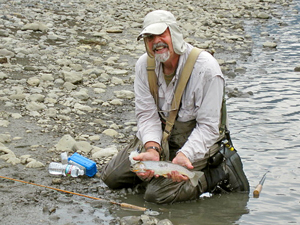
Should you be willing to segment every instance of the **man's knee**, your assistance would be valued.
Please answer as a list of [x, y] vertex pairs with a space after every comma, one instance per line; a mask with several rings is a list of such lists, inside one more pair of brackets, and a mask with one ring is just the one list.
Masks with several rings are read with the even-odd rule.
[[152, 202], [158, 204], [167, 204], [176, 202], [180, 202], [184, 201], [193, 200], [198, 198], [200, 193], [198, 187], [195, 187], [188, 182], [183, 181], [181, 182], [174, 182], [170, 179], [162, 178], [164, 177], [160, 177], [152, 180], [148, 185], [145, 192], [144, 199], [149, 202]]
[[145, 201], [154, 203], [159, 204], [166, 204], [174, 202], [175, 197], [176, 199], [176, 194], [173, 192], [162, 192], [156, 189], [150, 188], [147, 187], [146, 191], [144, 195], [144, 197]]
[[102, 170], [100, 178], [110, 189], [118, 189], [122, 188], [121, 184], [117, 181], [119, 181], [119, 174], [114, 170], [109, 169], [109, 167], [106, 167]]

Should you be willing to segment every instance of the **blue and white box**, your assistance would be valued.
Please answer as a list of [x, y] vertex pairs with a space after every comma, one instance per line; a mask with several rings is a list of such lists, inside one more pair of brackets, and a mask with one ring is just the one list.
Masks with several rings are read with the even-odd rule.
[[93, 177], [97, 172], [97, 167], [95, 162], [77, 153], [74, 153], [73, 155], [68, 158], [68, 163], [70, 164], [79, 166], [80, 168], [85, 170], [85, 175], [90, 176], [88, 177]]

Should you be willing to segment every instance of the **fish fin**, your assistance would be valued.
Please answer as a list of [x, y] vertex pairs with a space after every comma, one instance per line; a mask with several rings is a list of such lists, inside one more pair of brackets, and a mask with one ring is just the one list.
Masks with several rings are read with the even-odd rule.
[[191, 178], [190, 179], [191, 183], [195, 188], [198, 184], [199, 178], [205, 173], [201, 171], [193, 171], [195, 175]]

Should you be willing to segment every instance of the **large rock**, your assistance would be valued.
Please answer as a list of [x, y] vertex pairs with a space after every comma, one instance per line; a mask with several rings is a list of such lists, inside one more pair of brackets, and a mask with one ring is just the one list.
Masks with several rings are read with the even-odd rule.
[[72, 137], [69, 135], [64, 135], [55, 146], [57, 151], [64, 152], [69, 152], [73, 151], [73, 148], [76, 143], [76, 140]]
[[83, 78], [83, 77], [82, 73], [74, 71], [69, 72], [67, 71], [63, 71], [64, 80], [67, 82], [69, 82], [73, 84], [76, 84], [82, 82]]
[[92, 151], [93, 152], [92, 156], [92, 160], [93, 158], [94, 160], [103, 158], [108, 157], [114, 155], [118, 153], [117, 147], [114, 145], [111, 146], [106, 148], [104, 148], [94, 147]]
[[77, 152], [81, 153], [82, 152], [87, 154], [92, 150], [93, 146], [91, 146], [89, 142], [83, 141], [78, 141], [78, 143], [77, 141], [73, 147], [73, 149]]

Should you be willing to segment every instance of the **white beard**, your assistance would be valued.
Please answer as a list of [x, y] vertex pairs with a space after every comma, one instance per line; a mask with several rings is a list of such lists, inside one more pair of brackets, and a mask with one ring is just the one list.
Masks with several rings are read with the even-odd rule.
[[163, 63], [167, 61], [170, 57], [170, 52], [168, 51], [166, 52], [165, 52], [161, 54], [155, 54], [155, 59], [158, 60], [158, 61]]

